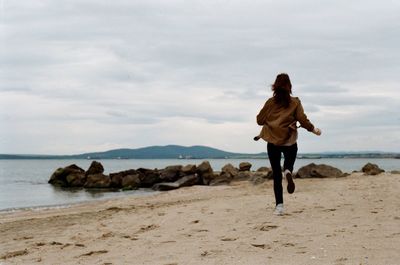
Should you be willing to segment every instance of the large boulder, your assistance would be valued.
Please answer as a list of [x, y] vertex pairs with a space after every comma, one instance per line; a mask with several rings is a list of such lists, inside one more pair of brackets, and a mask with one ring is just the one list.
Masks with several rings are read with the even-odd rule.
[[313, 163], [310, 164], [300, 168], [297, 172], [296, 178], [335, 178], [344, 176], [343, 172], [339, 169], [328, 165], [322, 164], [317, 165]]
[[267, 167], [261, 167], [257, 169], [257, 172], [266, 172], [271, 171], [271, 169]]
[[125, 175], [122, 179], [121, 185], [123, 190], [127, 190], [136, 189], [140, 186], [140, 174], [134, 174], [132, 175]]
[[135, 175], [140, 173], [133, 169], [129, 169], [129, 170], [122, 171], [114, 173], [110, 173], [111, 184], [111, 187], [116, 188], [122, 188], [122, 181], [125, 176], [130, 175]]
[[[81, 168], [74, 164], [73, 164], [63, 168], [58, 168], [51, 176], [48, 182], [49, 183], [56, 186], [67, 187], [69, 186], [67, 179], [67, 175], [73, 174], [81, 176], [81, 174], [85, 174], [85, 171]], [[70, 181], [73, 182], [71, 177]]]
[[252, 164], [248, 162], [241, 162], [239, 165], [239, 171], [250, 171], [250, 170], [252, 166]]
[[91, 174], [93, 175], [88, 175], [86, 181], [84, 185], [85, 188], [110, 188], [111, 186], [111, 179], [108, 175], [100, 174]]
[[237, 175], [234, 178], [235, 181], [241, 181], [248, 180], [252, 177], [253, 173], [254, 172], [248, 171], [239, 171]]
[[183, 176], [182, 171], [182, 166], [180, 165], [174, 165], [170, 166], [167, 166], [165, 169], [161, 170], [161, 174], [160, 177], [163, 182], [173, 182]]
[[368, 163], [362, 168], [362, 172], [363, 172], [368, 175], [377, 175], [385, 171], [378, 166], [378, 165], [370, 163]]
[[221, 174], [213, 174], [213, 177], [209, 180], [208, 185], [213, 186], [221, 185], [225, 185], [229, 184], [232, 180], [232, 176], [231, 175], [224, 172], [219, 173]]
[[182, 177], [176, 181], [174, 182], [166, 182], [156, 183], [152, 188], [153, 190], [162, 191], [166, 191], [181, 188], [179, 187], [191, 186], [199, 183], [199, 179], [196, 173], [192, 175], [189, 175]]
[[152, 189], [158, 191], [167, 191], [177, 189], [179, 188], [179, 184], [178, 184], [174, 182], [160, 182], [162, 183], [157, 183], [153, 185]]
[[239, 170], [233, 166], [233, 165], [229, 163], [222, 167], [221, 172], [222, 173], [224, 173], [231, 176], [231, 178], [235, 178], [239, 173]]
[[178, 183], [179, 187], [191, 186], [195, 185], [199, 183], [199, 178], [197, 174], [191, 174], [193, 175], [188, 175], [181, 178], [174, 182], [177, 183]]
[[72, 187], [83, 187], [86, 181], [86, 176], [84, 172], [75, 172], [70, 174], [66, 176], [67, 186]]
[[140, 182], [141, 182], [140, 186], [142, 187], [149, 188], [153, 186], [153, 185], [162, 181], [160, 175], [161, 175], [159, 170], [155, 169], [140, 168], [136, 170], [140, 173]]
[[270, 171], [259, 171], [252, 173], [249, 179], [249, 181], [253, 183], [254, 185], [258, 185], [264, 183], [266, 180], [274, 178], [272, 176], [272, 170], [268, 170]]
[[192, 175], [196, 173], [196, 169], [197, 169], [196, 165], [190, 164], [187, 165], [183, 167], [182, 167], [181, 171], [183, 174], [184, 175]]
[[90, 166], [88, 170], [86, 172], [86, 176], [96, 174], [102, 174], [104, 172], [104, 168], [100, 162], [94, 161], [93, 161]]
[[202, 184], [208, 185], [209, 184], [211, 180], [215, 178], [215, 175], [211, 166], [209, 162], [208, 161], [204, 161], [199, 165], [197, 167], [196, 172], [198, 175], [201, 181], [201, 185]]

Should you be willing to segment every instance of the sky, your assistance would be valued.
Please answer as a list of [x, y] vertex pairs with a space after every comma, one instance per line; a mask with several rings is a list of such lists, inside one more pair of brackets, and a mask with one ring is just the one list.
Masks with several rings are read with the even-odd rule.
[[289, 73], [293, 87], [293, 95], [300, 98], [307, 115], [313, 124], [322, 130], [320, 138], [300, 128], [298, 143], [300, 153], [332, 151], [379, 151], [400, 152], [400, 1], [394, 0], [306, 0], [298, 1], [180, 0], [0, 0], [0, 153], [21, 154], [74, 154], [122, 148], [138, 148], [147, 146], [175, 144], [187, 146], [204, 145], [234, 152], [255, 153], [266, 151], [266, 142], [251, 140], [261, 129], [256, 123], [256, 116], [266, 100], [272, 95], [271, 86], [277, 74], [284, 72]]

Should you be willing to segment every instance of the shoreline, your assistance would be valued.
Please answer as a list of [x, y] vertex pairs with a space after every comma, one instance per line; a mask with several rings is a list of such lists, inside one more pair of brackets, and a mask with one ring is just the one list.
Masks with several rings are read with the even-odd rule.
[[396, 246], [400, 245], [400, 175], [388, 173], [372, 176], [354, 173], [344, 178], [312, 179], [295, 179], [296, 191], [291, 196], [284, 191], [286, 215], [282, 216], [273, 216], [274, 201], [271, 180], [256, 186], [244, 180], [225, 186], [193, 186], [147, 196], [114, 198], [109, 200], [84, 203], [63, 209], [49, 209], [38, 211], [23, 211], [15, 213], [0, 213], [0, 250], [0, 264], [56, 264], [112, 264], [131, 263], [133, 259], [138, 264], [255, 264], [379, 264], [396, 264], [400, 258]]
[[[109, 190], [100, 190], [96, 191], [90, 190], [86, 190], [83, 188], [78, 189], [84, 192], [107, 193], [111, 193], [116, 195], [104, 198], [100, 198], [90, 199], [74, 202], [44, 205], [19, 207], [9, 208], [0, 209], [0, 218], [2, 213], [9, 213], [29, 211], [36, 211], [56, 209], [63, 209], [72, 207], [77, 206], [83, 204], [101, 202], [101, 201], [116, 200], [126, 197], [143, 197], [152, 195], [160, 193], [160, 191], [156, 191], [149, 189], [145, 189], [141, 188], [137, 190], [124, 191], [120, 190], [119, 191]], [[64, 190], [69, 193], [68, 189]], [[134, 191], [140, 191], [137, 193]], [[50, 184], [45, 183], [49, 186]]]

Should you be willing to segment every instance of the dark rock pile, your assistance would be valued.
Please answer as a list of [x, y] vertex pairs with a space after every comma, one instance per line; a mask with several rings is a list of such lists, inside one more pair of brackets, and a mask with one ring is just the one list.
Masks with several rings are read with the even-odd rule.
[[104, 174], [104, 169], [100, 162], [93, 161], [87, 171], [74, 164], [66, 167], [57, 169], [50, 178], [49, 183], [56, 186], [65, 187], [83, 187], [89, 189], [115, 189], [130, 190], [140, 188], [149, 188], [162, 191], [176, 189], [182, 187], [196, 185], [211, 185], [209, 186], [228, 184], [232, 181], [249, 180], [255, 184], [259, 184], [272, 177], [270, 168], [261, 168], [256, 172], [249, 171], [252, 165], [246, 162], [240, 164], [240, 168], [236, 168], [230, 164], [225, 165], [220, 172], [215, 172], [208, 161], [204, 161], [198, 166], [191, 164], [185, 166], [179, 165], [172, 165], [162, 169], [151, 169], [143, 168], [133, 169], [112, 173], [108, 175]]
[[[269, 179], [272, 179], [272, 172], [270, 168], [266, 167], [262, 167], [254, 171], [250, 170], [252, 166], [249, 162], [241, 162], [238, 169], [230, 163], [223, 166], [220, 172], [215, 172], [207, 160], [198, 165], [189, 164], [185, 166], [179, 165], [172, 165], [162, 169], [151, 169], [143, 168], [133, 169], [112, 173], [108, 175], [104, 174], [104, 169], [100, 162], [93, 161], [87, 171], [74, 164], [66, 167], [57, 169], [50, 178], [49, 183], [56, 186], [65, 187], [81, 187], [89, 189], [104, 189], [129, 190], [141, 188], [151, 188], [155, 190], [163, 191], [175, 189], [182, 187], [196, 185], [208, 185], [212, 186], [229, 184], [233, 181], [242, 181], [246, 180], [256, 184], [260, 184]], [[349, 175], [336, 168], [328, 165], [321, 164], [319, 165], [312, 163], [299, 169], [295, 175], [296, 178], [333, 178], [344, 177]], [[365, 174], [374, 175], [385, 172], [376, 165], [368, 163], [364, 166], [362, 170]]]

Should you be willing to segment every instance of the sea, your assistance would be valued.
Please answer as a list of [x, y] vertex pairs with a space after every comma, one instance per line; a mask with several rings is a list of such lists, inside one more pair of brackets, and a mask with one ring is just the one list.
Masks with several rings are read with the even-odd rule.
[[[64, 160], [50, 159], [15, 159], [11, 160], [0, 160], [0, 212], [11, 211], [19, 211], [25, 209], [38, 210], [46, 208], [61, 207], [69, 207], [74, 204], [90, 201], [98, 201], [125, 196], [144, 196], [156, 193], [150, 189], [142, 189], [130, 191], [93, 191], [81, 189], [65, 189], [54, 187], [47, 183], [53, 172], [58, 168], [74, 164], [86, 170], [92, 161], [83, 159], [74, 160], [62, 159]], [[347, 158], [335, 158], [333, 159], [322, 158], [318, 159], [296, 159], [295, 170], [303, 166], [311, 163], [331, 165], [349, 173], [355, 170], [360, 170], [368, 162], [374, 163], [378, 165], [386, 171], [396, 170], [400, 170], [400, 159], [369, 159]], [[105, 167], [105, 174], [129, 169], [146, 168], [154, 169], [155, 168], [161, 169], [171, 165], [179, 165], [194, 164], [198, 165], [205, 160], [188, 159], [108, 159], [106, 160], [97, 160]], [[263, 166], [270, 166], [268, 159], [208, 159], [212, 167], [215, 171], [219, 171], [224, 165], [229, 163], [237, 167], [242, 161], [251, 162], [253, 171]]]

